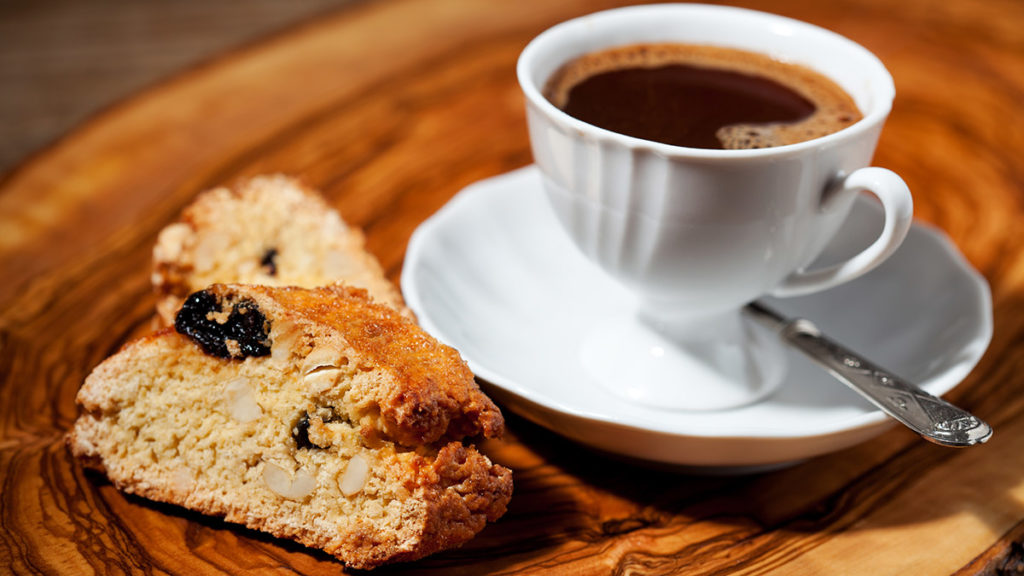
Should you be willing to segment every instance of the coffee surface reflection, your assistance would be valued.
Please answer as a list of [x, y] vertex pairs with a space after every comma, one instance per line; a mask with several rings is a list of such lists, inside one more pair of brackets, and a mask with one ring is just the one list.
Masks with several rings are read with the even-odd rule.
[[676, 146], [715, 149], [748, 149], [772, 147], [806, 141], [839, 131], [862, 118], [852, 98], [830, 79], [805, 67], [772, 59], [762, 54], [724, 47], [682, 44], [636, 44], [587, 54], [565, 64], [548, 81], [544, 90], [545, 97], [568, 114], [587, 123], [625, 135]]

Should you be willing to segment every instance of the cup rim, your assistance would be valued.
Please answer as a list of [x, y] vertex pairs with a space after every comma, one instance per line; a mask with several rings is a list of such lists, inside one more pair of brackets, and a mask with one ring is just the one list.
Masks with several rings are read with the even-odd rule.
[[[895, 89], [892, 76], [878, 57], [861, 45], [842, 35], [811, 23], [766, 12], [737, 7], [690, 3], [671, 3], [620, 7], [592, 13], [561, 22], [545, 30], [530, 41], [520, 54], [517, 63], [517, 79], [528, 102], [551, 120], [562, 124], [577, 132], [606, 140], [613, 140], [632, 149], [645, 150], [668, 157], [727, 161], [799, 154], [808, 150], [830, 146], [874, 128], [885, 120], [891, 110]], [[883, 95], [859, 121], [831, 134], [792, 144], [756, 149], [727, 150], [678, 146], [621, 134], [577, 119], [552, 104], [542, 93], [531, 77], [538, 50], [555, 36], [580, 25], [585, 21], [597, 18], [612, 18], [627, 12], [647, 12], [656, 13], [665, 11], [735, 13], [764, 19], [770, 23], [796, 27], [822, 35], [857, 53], [877, 69], [883, 84], [878, 89]], [[617, 46], [612, 42], [603, 48]]]

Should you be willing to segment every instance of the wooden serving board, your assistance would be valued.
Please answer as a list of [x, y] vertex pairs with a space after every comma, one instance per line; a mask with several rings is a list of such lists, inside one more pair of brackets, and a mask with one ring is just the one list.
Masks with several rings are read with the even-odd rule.
[[[560, 20], [613, 5], [614, 1], [375, 0], [363, 2], [183, 73], [103, 112], [4, 177], [0, 190], [0, 573], [342, 573], [343, 567], [327, 556], [213, 519], [120, 494], [100, 475], [83, 472], [63, 447], [62, 436], [77, 416], [73, 398], [86, 373], [134, 334], [147, 331], [153, 312], [148, 266], [156, 234], [201, 190], [259, 173], [287, 172], [324, 191], [348, 221], [365, 229], [369, 247], [397, 282], [407, 241], [414, 228], [465, 185], [530, 163], [523, 107], [514, 72], [516, 57], [531, 37]], [[1024, 565], [1024, 217], [1024, 115], [1024, 4], [1010, 0], [847, 0], [813, 3], [796, 0], [748, 0], [739, 4], [810, 21], [851, 37], [879, 55], [896, 78], [898, 96], [875, 161], [902, 174], [915, 194], [917, 217], [943, 228], [992, 285], [996, 334], [982, 363], [948, 398], [993, 423], [996, 436], [984, 446], [959, 451], [932, 446], [899, 428], [851, 449], [772, 473], [741, 477], [700, 477], [636, 466], [593, 453], [510, 414], [507, 438], [482, 445], [491, 458], [514, 469], [515, 493], [508, 514], [460, 549], [382, 571], [451, 574], [513, 573], [873, 574], [1019, 573]]]

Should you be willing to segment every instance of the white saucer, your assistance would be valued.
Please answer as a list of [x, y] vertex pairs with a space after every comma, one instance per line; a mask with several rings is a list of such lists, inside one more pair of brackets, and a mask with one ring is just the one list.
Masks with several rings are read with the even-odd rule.
[[[633, 308], [633, 297], [582, 256], [559, 227], [547, 205], [537, 170], [532, 166], [471, 185], [420, 226], [410, 240], [402, 276], [403, 293], [425, 329], [460, 351], [489, 392], [505, 407], [578, 442], [627, 457], [681, 466], [736, 468], [770, 467], [849, 447], [881, 433], [892, 424], [889, 419], [797, 353], [790, 350], [788, 371], [780, 388], [759, 402], [731, 410], [696, 412], [665, 410], [624, 401], [597, 384], [580, 359], [580, 342], [589, 328], [604, 318], [625, 315]], [[986, 281], [970, 267], [947, 237], [932, 228], [916, 224], [897, 253], [876, 270], [853, 282], [812, 296], [767, 301], [780, 312], [813, 320], [825, 333], [938, 396], [949, 391], [967, 375], [984, 353], [992, 333], [991, 297]], [[880, 230], [881, 213], [874, 203], [864, 198], [856, 204], [847, 223], [821, 260], [836, 260], [867, 244]]]

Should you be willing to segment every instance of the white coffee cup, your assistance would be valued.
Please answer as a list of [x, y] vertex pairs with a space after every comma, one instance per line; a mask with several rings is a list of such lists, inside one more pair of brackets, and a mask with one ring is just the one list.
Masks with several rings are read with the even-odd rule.
[[[644, 309], [653, 314], [704, 313], [734, 309], [763, 295], [790, 296], [822, 290], [850, 280], [877, 266], [900, 245], [912, 222], [912, 200], [908, 188], [894, 172], [868, 167], [894, 95], [893, 80], [881, 62], [866, 49], [832, 32], [799, 21], [739, 8], [686, 4], [634, 6], [597, 13], [559, 24], [534, 39], [520, 55], [517, 74], [526, 99], [530, 137], [535, 161], [542, 171], [545, 188], [560, 222], [586, 256], [642, 297]], [[832, 134], [797, 144], [754, 150], [715, 150], [679, 147], [626, 136], [582, 122], [555, 107], [542, 94], [543, 85], [559, 67], [578, 56], [615, 46], [661, 42], [716, 45], [748, 50], [806, 66], [830, 78], [852, 96], [864, 116], [858, 123]], [[838, 230], [861, 189], [877, 195], [885, 209], [885, 226], [877, 240], [851, 259], [825, 269], [805, 270]]]
[[[877, 266], [897, 249], [912, 224], [912, 198], [906, 185], [894, 172], [869, 166], [894, 96], [894, 82], [882, 63], [863, 47], [830, 31], [791, 19], [745, 9], [694, 4], [661, 4], [623, 8], [596, 13], [558, 24], [532, 40], [519, 57], [517, 75], [525, 97], [531, 145], [551, 206], [568, 235], [587, 257], [637, 295], [638, 316], [645, 326], [626, 320], [596, 332], [584, 345], [581, 356], [612, 390], [634, 400], [663, 407], [718, 409], [747, 403], [771, 391], [783, 377], [781, 348], [750, 337], [738, 320], [741, 306], [764, 295], [793, 296], [826, 289], [853, 279]], [[545, 83], [563, 65], [576, 57], [613, 47], [648, 43], [677, 43], [711, 45], [743, 49], [807, 67], [833, 80], [853, 98], [864, 118], [832, 134], [796, 144], [753, 150], [717, 150], [679, 147], [626, 136], [580, 121], [554, 106], [542, 94]], [[876, 195], [884, 208], [885, 222], [877, 239], [850, 259], [822, 269], [806, 269], [836, 234], [861, 190]], [[649, 350], [658, 350], [659, 363], [631, 364], [623, 351], [632, 346], [640, 358]], [[692, 356], [711, 367], [721, 379], [693, 378]], [[628, 372], [629, 386], [612, 373], [622, 364], [641, 367]], [[680, 381], [697, 382], [689, 388], [680, 387]]]

